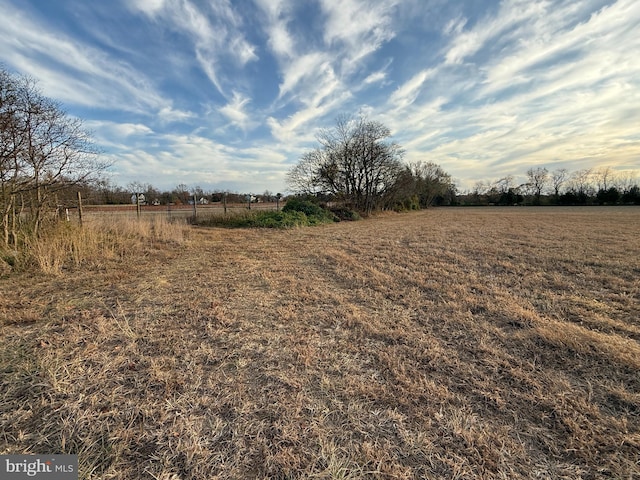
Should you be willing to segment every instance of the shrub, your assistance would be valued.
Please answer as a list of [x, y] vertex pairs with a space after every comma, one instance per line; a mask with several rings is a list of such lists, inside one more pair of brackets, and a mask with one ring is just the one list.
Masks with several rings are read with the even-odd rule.
[[349, 209], [345, 207], [336, 207], [329, 210], [334, 216], [336, 221], [356, 221], [361, 219], [360, 215], [355, 211]]
[[289, 212], [300, 212], [305, 214], [310, 225], [316, 225], [324, 223], [329, 223], [338, 220], [333, 213], [308, 200], [303, 200], [298, 198], [294, 198], [287, 201], [286, 205], [283, 207], [282, 212], [286, 213]]
[[289, 228], [312, 225], [309, 218], [305, 214], [304, 212], [294, 211], [285, 212], [281, 211], [269, 211], [265, 212], [260, 212], [256, 215], [254, 225], [255, 227], [272, 228]]
[[302, 211], [291, 210], [283, 211], [257, 211], [255, 212], [247, 211], [230, 215], [219, 215], [210, 217], [206, 219], [197, 219], [195, 223], [202, 226], [236, 228], [292, 228], [306, 226], [311, 226], [334, 221], [332, 214], [324, 210], [320, 209], [323, 212], [321, 216], [312, 214], [308, 215]]
[[282, 209], [283, 212], [288, 212], [293, 211], [302, 212], [309, 216], [325, 216], [328, 212], [318, 205], [310, 201], [296, 198], [291, 198], [293, 199], [288, 200], [286, 204]]

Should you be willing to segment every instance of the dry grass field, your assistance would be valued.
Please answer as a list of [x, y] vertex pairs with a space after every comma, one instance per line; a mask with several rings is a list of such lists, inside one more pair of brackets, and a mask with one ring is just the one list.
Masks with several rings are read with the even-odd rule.
[[0, 453], [78, 453], [82, 479], [353, 478], [556, 479], [640, 479], [640, 208], [511, 208], [437, 209], [407, 214], [388, 214], [364, 221], [290, 230], [227, 230], [183, 227], [185, 240], [157, 241], [133, 255], [116, 255], [101, 261], [86, 260], [55, 275], [13, 274], [0, 279]]

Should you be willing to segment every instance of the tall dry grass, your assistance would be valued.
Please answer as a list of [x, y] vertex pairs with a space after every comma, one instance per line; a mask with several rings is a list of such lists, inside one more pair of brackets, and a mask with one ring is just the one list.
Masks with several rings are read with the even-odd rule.
[[0, 453], [51, 452], [79, 453], [82, 479], [346, 478], [571, 479], [632, 479], [640, 476], [640, 244], [640, 210], [633, 208], [487, 209], [442, 209], [290, 231], [193, 229], [185, 247], [105, 263], [105, 269], [48, 276], [16, 275], [0, 283], [0, 317], [4, 334], [0, 339]]
[[54, 222], [43, 227], [37, 236], [26, 233], [21, 236], [21, 245], [12, 251], [3, 252], [3, 256], [15, 270], [36, 270], [46, 274], [59, 275], [66, 269], [90, 268], [103, 266], [107, 262], [143, 254], [147, 251], [162, 246], [178, 246], [184, 243], [189, 231], [185, 221], [181, 219], [168, 220], [163, 216], [144, 217], [140, 219], [105, 215], [94, 215], [84, 221], [83, 226], [69, 222]]

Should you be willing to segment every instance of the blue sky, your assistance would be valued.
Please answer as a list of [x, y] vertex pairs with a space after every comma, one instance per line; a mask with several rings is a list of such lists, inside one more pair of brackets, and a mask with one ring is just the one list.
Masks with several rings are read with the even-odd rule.
[[360, 112], [391, 127], [393, 138], [405, 148], [407, 161], [434, 161], [455, 177], [462, 190], [477, 182], [509, 175], [523, 176], [530, 167], [581, 169], [608, 166], [617, 171], [640, 170], [640, 2], [636, 0], [507, 0], [503, 1], [445, 0], [0, 0], [0, 62], [8, 69], [36, 78], [44, 94], [61, 102], [69, 114], [83, 119], [106, 159], [114, 163], [109, 173], [114, 183], [124, 186], [135, 180], [168, 190], [179, 184], [254, 193], [286, 191], [285, 174], [303, 152], [315, 146], [317, 130], [332, 126], [339, 114]]

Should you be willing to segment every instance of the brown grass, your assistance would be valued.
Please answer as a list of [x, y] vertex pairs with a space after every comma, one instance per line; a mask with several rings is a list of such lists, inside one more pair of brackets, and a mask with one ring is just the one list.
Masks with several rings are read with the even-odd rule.
[[[0, 246], [0, 274], [6, 271], [35, 271], [50, 275], [57, 275], [66, 270], [81, 268], [89, 270], [102, 267], [105, 262], [143, 255], [159, 246], [176, 246], [182, 244], [187, 239], [189, 231], [183, 218], [170, 220], [163, 216], [151, 216], [140, 219], [133, 217], [119, 217], [111, 215], [93, 215], [89, 218], [85, 218], [83, 228], [74, 222], [58, 222], [44, 226], [40, 235], [36, 236], [28, 234], [22, 235], [20, 248], [12, 251]], [[10, 259], [11, 268], [7, 263], [6, 259]]]
[[632, 208], [531, 208], [441, 209], [289, 231], [192, 229], [182, 245], [159, 242], [144, 255], [106, 259], [102, 268], [63, 271], [56, 276], [13, 275], [0, 280], [0, 312], [3, 334], [0, 344], [0, 453], [78, 453], [82, 478], [173, 479], [252, 478], [550, 478], [639, 478], [640, 470], [640, 209]]

